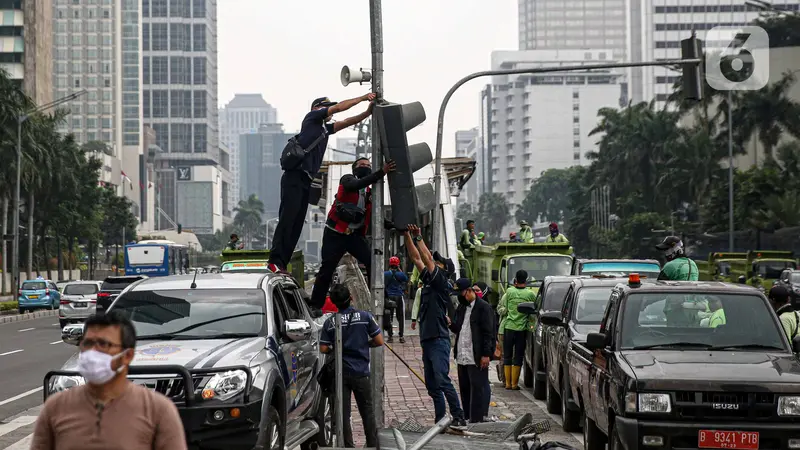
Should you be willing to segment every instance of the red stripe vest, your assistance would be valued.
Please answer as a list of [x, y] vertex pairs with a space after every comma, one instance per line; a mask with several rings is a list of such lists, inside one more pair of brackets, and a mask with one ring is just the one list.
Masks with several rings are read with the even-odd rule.
[[[332, 228], [339, 233], [348, 234], [349, 227], [349, 223], [339, 219], [336, 213], [336, 201], [340, 201], [346, 203], [358, 204], [359, 198], [359, 192], [347, 192], [341, 184], [338, 188], [335, 201], [329, 211], [326, 225]], [[360, 230], [361, 235], [366, 235], [370, 224], [372, 208], [371, 197], [371, 187], [367, 187], [365, 197], [365, 217], [364, 224]]]

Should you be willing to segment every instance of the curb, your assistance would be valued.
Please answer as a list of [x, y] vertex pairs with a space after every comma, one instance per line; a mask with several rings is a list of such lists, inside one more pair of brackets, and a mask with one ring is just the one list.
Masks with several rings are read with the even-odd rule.
[[0, 324], [16, 322], [34, 319], [44, 317], [50, 317], [58, 315], [58, 310], [45, 310], [43, 311], [38, 311], [31, 313], [22, 314], [4, 315], [0, 315]]

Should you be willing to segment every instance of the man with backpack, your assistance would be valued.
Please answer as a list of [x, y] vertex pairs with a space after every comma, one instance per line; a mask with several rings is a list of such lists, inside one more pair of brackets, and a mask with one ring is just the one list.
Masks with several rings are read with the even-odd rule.
[[[303, 120], [300, 133], [289, 141], [281, 156], [281, 165], [284, 172], [281, 179], [281, 198], [278, 223], [274, 231], [268, 266], [271, 271], [284, 273], [301, 234], [308, 208], [312, 179], [319, 172], [330, 135], [359, 123], [371, 115], [376, 96], [373, 92], [359, 97], [339, 102], [333, 102], [325, 96], [312, 101], [311, 110]], [[330, 121], [333, 114], [345, 111], [364, 101], [369, 101], [370, 105], [365, 112], [353, 117], [332, 123]]]

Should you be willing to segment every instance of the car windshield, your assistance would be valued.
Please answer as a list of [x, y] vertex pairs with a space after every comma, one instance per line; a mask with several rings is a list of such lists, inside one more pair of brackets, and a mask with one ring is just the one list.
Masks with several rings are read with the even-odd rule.
[[792, 283], [800, 283], [800, 272], [792, 272], [790, 276], [790, 279]]
[[784, 340], [784, 331], [774, 319], [774, 312], [763, 298], [755, 295], [685, 293], [666, 292], [662, 293], [641, 293], [631, 294], [624, 303], [623, 320], [620, 337], [622, 349], [639, 349], [659, 347], [691, 348], [702, 349], [753, 348], [787, 350]]
[[795, 270], [796, 266], [794, 261], [783, 261], [779, 260], [775, 261], [763, 260], [753, 264], [755, 273], [765, 279], [778, 279], [783, 270], [790, 268]]
[[566, 293], [569, 288], [570, 284], [569, 282], [551, 282], [547, 287], [544, 296], [544, 303], [542, 309], [545, 311], [560, 311], [563, 307]]
[[589, 275], [600, 274], [611, 276], [622, 277], [626, 276], [632, 273], [637, 273], [644, 277], [657, 279], [661, 269], [658, 264], [640, 262], [599, 262], [595, 263], [587, 262], [582, 265], [581, 274]]
[[25, 281], [22, 286], [22, 290], [43, 290], [47, 288], [46, 283], [47, 282], [41, 281]]
[[266, 300], [264, 292], [259, 289], [188, 289], [182, 290], [148, 291], [133, 291], [120, 296], [112, 307], [113, 311], [120, 312], [130, 318], [134, 325], [139, 339], [207, 339], [229, 337], [264, 336], [266, 332]]
[[573, 313], [573, 319], [575, 323], [584, 324], [601, 324], [603, 316], [613, 288], [611, 285], [606, 287], [584, 287], [578, 291], [576, 306]]
[[83, 284], [70, 284], [65, 287], [63, 293], [65, 295], [91, 295], [95, 294], [99, 291], [97, 284], [91, 283], [87, 283]]
[[528, 286], [539, 285], [546, 276], [568, 276], [571, 272], [572, 258], [568, 256], [522, 256], [508, 259], [507, 282], [512, 284], [518, 270], [525, 270], [528, 274]]

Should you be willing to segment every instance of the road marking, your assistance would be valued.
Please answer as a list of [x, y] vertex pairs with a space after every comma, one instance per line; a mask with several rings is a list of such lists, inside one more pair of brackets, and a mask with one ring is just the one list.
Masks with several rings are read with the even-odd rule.
[[6, 450], [26, 450], [30, 449], [33, 439], [34, 433], [31, 434], [9, 447], [6, 447]]
[[22, 393], [10, 398], [0, 401], [0, 406], [11, 403], [18, 400], [36, 393], [42, 391], [43, 387], [41, 386]]
[[0, 353], [0, 356], [4, 356], [20, 352], [24, 351], [23, 349], [19, 349], [17, 350], [11, 351], [3, 353]]
[[[532, 394], [527, 389], [523, 389], [519, 391], [527, 398], [532, 402], [544, 413], [552, 420], [556, 422], [561, 427], [563, 423], [560, 415], [551, 414], [547, 412], [546, 405], [543, 401], [538, 400], [534, 398]], [[582, 433], [568, 432], [572, 437], [579, 441], [581, 445], [584, 445], [584, 441]]]
[[0, 424], [0, 436], [7, 434], [17, 429], [31, 424], [35, 422], [37, 416], [20, 416], [9, 422], [8, 423]]
[[51, 324], [51, 326], [57, 326], [60, 324], [58, 323], [55, 323]]
[[28, 328], [24, 329], [18, 330], [18, 332], [22, 332], [34, 330], [36, 328]]
[[49, 345], [53, 345], [63, 343], [63, 341], [61, 340], [57, 341], [56, 341], [49, 343]]

